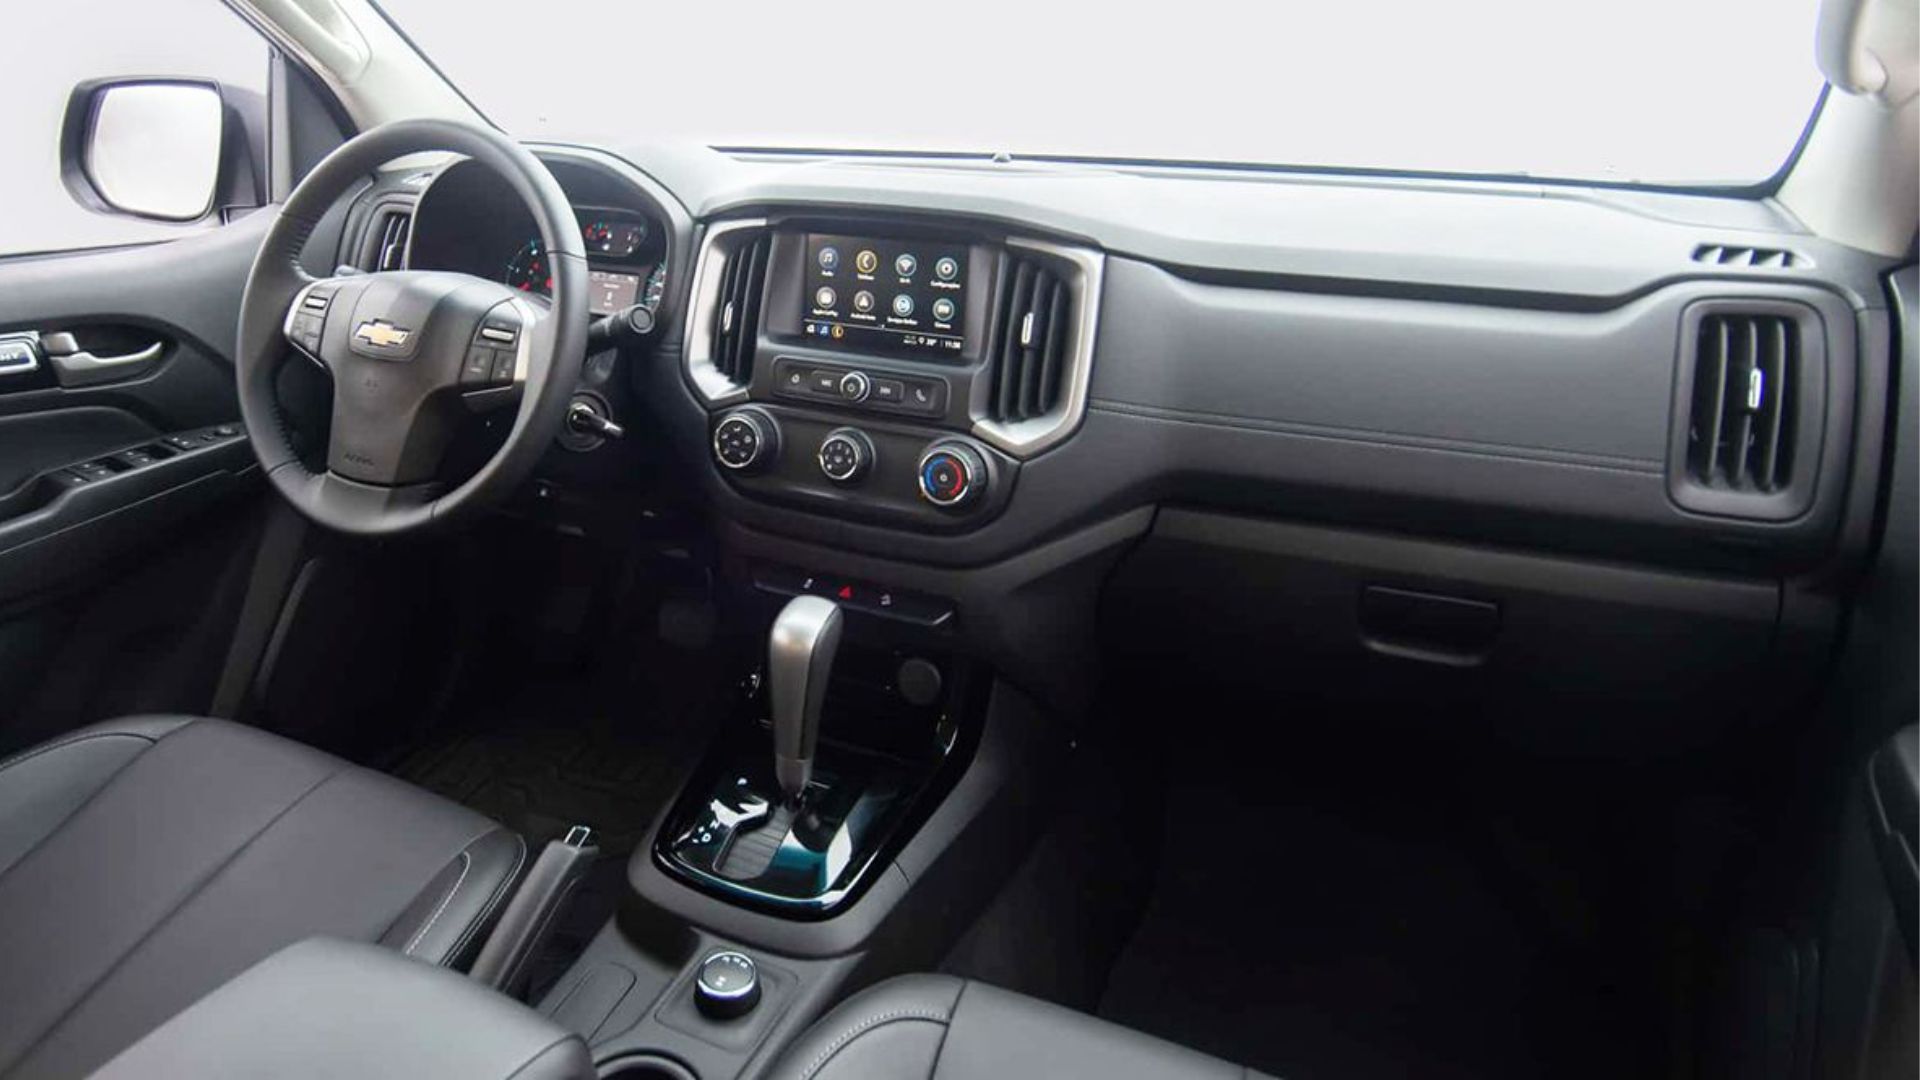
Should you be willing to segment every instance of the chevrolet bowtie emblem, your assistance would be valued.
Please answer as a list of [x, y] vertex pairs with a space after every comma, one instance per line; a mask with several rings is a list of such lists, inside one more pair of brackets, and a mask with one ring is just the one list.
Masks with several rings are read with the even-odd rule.
[[404, 345], [412, 334], [411, 330], [397, 327], [384, 320], [377, 319], [361, 324], [355, 331], [355, 337], [375, 347], [388, 348], [396, 348]]

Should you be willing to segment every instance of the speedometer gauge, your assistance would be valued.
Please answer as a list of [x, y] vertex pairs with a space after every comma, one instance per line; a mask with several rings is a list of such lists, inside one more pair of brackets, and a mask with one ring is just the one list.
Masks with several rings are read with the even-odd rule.
[[552, 282], [551, 273], [541, 241], [537, 238], [527, 242], [509, 259], [504, 278], [504, 283], [511, 288], [544, 296], [551, 295]]

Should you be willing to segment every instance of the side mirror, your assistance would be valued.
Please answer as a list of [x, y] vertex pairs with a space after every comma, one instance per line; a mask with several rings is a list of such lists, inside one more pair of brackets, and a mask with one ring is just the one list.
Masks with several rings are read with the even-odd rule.
[[169, 222], [195, 222], [214, 212], [221, 189], [223, 163], [227, 160], [228, 112], [218, 85], [204, 80], [139, 78], [82, 83], [69, 99], [62, 140], [62, 176], [74, 196], [92, 209]]

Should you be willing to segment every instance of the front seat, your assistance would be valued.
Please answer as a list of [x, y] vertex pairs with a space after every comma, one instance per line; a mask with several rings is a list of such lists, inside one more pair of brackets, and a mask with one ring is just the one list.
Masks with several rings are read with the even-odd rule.
[[227, 980], [291, 943], [320, 934], [381, 944], [425, 962], [450, 965], [465, 957], [517, 874], [526, 850], [519, 836], [460, 806], [383, 775], [253, 728], [223, 721], [174, 716], [132, 718], [95, 725], [0, 762], [0, 1078], [83, 1076]]
[[946, 975], [911, 975], [887, 980], [850, 998], [813, 1025], [785, 1053], [768, 1080], [930, 1080], [1008, 1080], [1021, 1077], [1096, 1078], [1103, 1080], [1267, 1080], [1262, 1074], [1096, 1018], [981, 983]]

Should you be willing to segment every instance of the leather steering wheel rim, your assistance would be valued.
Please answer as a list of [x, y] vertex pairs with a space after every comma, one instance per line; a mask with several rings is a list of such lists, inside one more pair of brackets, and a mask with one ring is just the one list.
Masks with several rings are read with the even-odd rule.
[[[269, 481], [297, 510], [318, 524], [349, 534], [380, 536], [413, 533], [459, 521], [504, 498], [529, 476], [559, 430], [585, 354], [588, 324], [586, 253], [569, 201], [549, 171], [527, 150], [500, 132], [450, 120], [412, 119], [388, 123], [354, 137], [320, 162], [275, 213], [251, 268], [242, 299], [235, 359], [240, 410], [251, 442]], [[295, 302], [320, 281], [355, 283], [381, 274], [317, 280], [299, 266], [299, 253], [324, 214], [355, 184], [392, 159], [423, 152], [454, 152], [492, 170], [509, 184], [536, 221], [552, 275], [551, 306], [524, 325], [516, 416], [501, 448], [471, 476], [448, 489], [436, 483], [380, 484], [341, 475], [331, 466], [316, 472], [301, 461], [274, 389], [283, 364], [297, 357], [286, 335]], [[354, 329], [328, 326], [329, 339], [345, 342]], [[352, 313], [327, 313], [329, 325], [348, 321]], [[481, 279], [449, 274], [441, 277], [479, 283]], [[336, 371], [336, 410], [341, 389]]]

